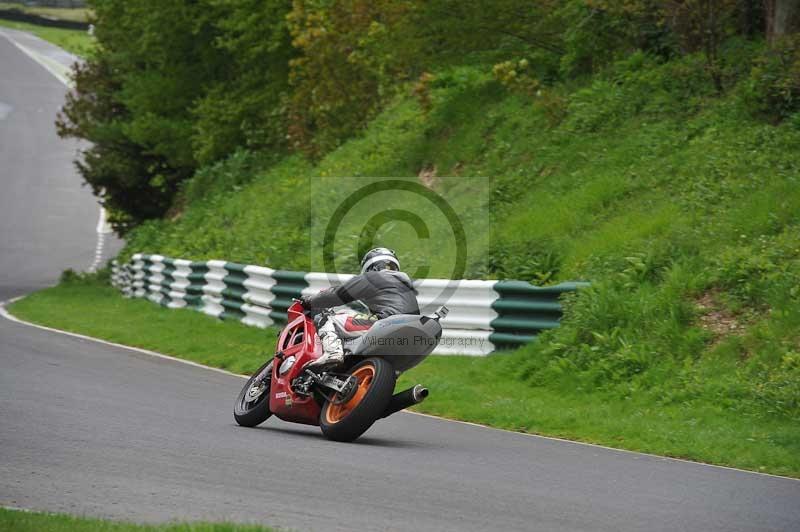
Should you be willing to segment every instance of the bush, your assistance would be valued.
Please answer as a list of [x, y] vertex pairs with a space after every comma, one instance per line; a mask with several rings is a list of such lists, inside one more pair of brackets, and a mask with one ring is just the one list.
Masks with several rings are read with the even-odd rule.
[[223, 195], [241, 190], [243, 186], [250, 182], [261, 172], [265, 171], [277, 158], [277, 154], [266, 152], [255, 152], [244, 149], [239, 149], [226, 159], [200, 168], [189, 181], [184, 182], [178, 204], [186, 205], [207, 198], [213, 195]]
[[286, 145], [289, 61], [297, 54], [291, 45], [286, 18], [289, 11], [289, 3], [278, 0], [242, 0], [235, 2], [213, 0], [212, 4], [216, 9], [213, 22], [217, 35], [212, 43], [214, 52], [224, 54], [227, 68], [219, 70], [209, 81], [203, 95], [194, 104], [192, 109], [193, 121], [192, 141], [193, 153], [200, 165], [223, 159], [238, 149], [281, 151]]
[[81, 284], [85, 285], [98, 283], [107, 284], [110, 282], [111, 272], [110, 268], [105, 267], [93, 273], [81, 272], [76, 272], [72, 269], [68, 269], [63, 271], [60, 276], [59, 281], [60, 284]]
[[703, 71], [703, 58], [698, 55], [691, 55], [663, 64], [656, 58], [641, 52], [635, 52], [628, 57], [611, 65], [586, 88], [577, 91], [570, 97], [564, 126], [578, 132], [590, 132], [611, 127], [623, 120], [642, 113], [652, 116], [674, 115], [678, 112], [688, 115], [697, 111], [703, 100], [714, 96], [714, 87]]
[[743, 88], [742, 94], [745, 105], [755, 114], [775, 122], [786, 119], [800, 111], [800, 34], [795, 34], [778, 40], [766, 49], [762, 55], [758, 57]]

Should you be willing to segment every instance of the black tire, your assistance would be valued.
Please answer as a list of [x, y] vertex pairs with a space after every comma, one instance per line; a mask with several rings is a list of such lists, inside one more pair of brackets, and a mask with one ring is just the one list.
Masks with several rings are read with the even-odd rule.
[[352, 375], [367, 366], [371, 366], [374, 372], [365, 393], [361, 399], [345, 416], [338, 419], [334, 415], [336, 407], [329, 401], [325, 401], [320, 414], [320, 426], [324, 435], [331, 440], [346, 442], [354, 441], [373, 425], [375, 421], [381, 418], [387, 407], [394, 391], [396, 377], [394, 369], [390, 363], [380, 358], [369, 358], [353, 366], [347, 373]]
[[[262, 423], [272, 415], [269, 409], [270, 390], [272, 367], [273, 360], [270, 360], [259, 368], [250, 378], [244, 386], [237, 397], [234, 407], [234, 417], [236, 421], [240, 426], [249, 427], [254, 427]], [[259, 380], [265, 380], [266, 387], [258, 398], [254, 401], [248, 402], [248, 393], [252, 386]]]

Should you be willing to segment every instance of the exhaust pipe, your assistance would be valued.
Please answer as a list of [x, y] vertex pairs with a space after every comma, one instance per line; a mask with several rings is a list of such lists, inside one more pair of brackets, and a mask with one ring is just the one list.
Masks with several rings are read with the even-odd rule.
[[386, 409], [381, 417], [384, 418], [399, 411], [421, 402], [429, 395], [429, 390], [418, 384], [413, 387], [393, 395]]

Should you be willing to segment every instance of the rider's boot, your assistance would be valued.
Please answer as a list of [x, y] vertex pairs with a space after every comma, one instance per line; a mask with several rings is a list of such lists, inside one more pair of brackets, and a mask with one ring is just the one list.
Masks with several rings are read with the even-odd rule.
[[336, 332], [335, 328], [332, 322], [332, 318], [330, 318], [319, 328], [319, 335], [323, 350], [323, 354], [316, 359], [308, 363], [306, 367], [319, 367], [329, 365], [336, 365], [341, 364], [344, 360], [344, 355], [342, 343]]

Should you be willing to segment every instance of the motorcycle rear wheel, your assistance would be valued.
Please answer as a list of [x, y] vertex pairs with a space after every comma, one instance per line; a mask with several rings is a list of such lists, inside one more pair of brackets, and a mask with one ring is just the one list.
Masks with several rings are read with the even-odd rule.
[[396, 378], [394, 369], [390, 363], [380, 358], [370, 358], [359, 363], [349, 370], [348, 374], [357, 376], [358, 388], [350, 399], [339, 404], [327, 400], [322, 408], [319, 421], [322, 432], [328, 438], [335, 441], [348, 442], [354, 441], [373, 425], [376, 420], [382, 417], [390, 401], [395, 385]]
[[[254, 427], [262, 423], [272, 415], [269, 408], [271, 377], [273, 360], [270, 360], [259, 368], [250, 378], [244, 386], [237, 397], [234, 407], [234, 417], [236, 421], [240, 426], [249, 427]], [[248, 397], [250, 390], [257, 386], [259, 382], [264, 382], [264, 387], [254, 401]]]

